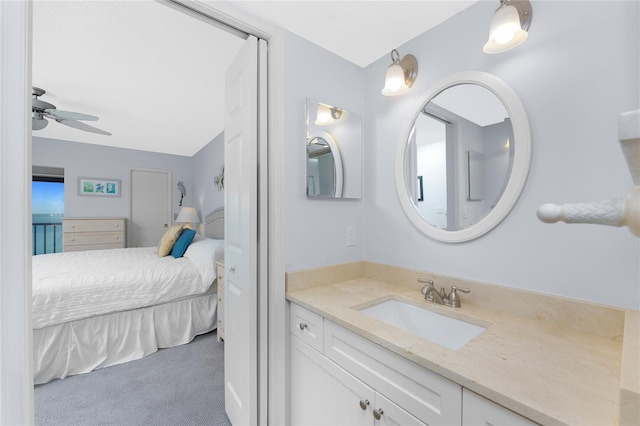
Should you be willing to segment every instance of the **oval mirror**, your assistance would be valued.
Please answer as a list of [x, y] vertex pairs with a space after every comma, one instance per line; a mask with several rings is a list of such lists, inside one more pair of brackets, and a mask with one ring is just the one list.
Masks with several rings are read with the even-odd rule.
[[339, 147], [331, 135], [327, 132], [320, 132], [308, 138], [307, 147], [307, 196], [320, 197], [339, 198], [342, 196], [343, 182], [343, 171], [342, 156]]
[[408, 123], [397, 147], [395, 166], [397, 191], [403, 209], [414, 225], [429, 237], [446, 242], [463, 242], [479, 237], [498, 225], [511, 210], [522, 192], [529, 170], [531, 155], [531, 137], [529, 123], [523, 106], [516, 94], [504, 81], [491, 74], [475, 71], [469, 71], [448, 76], [430, 88], [422, 98], [418, 110]]

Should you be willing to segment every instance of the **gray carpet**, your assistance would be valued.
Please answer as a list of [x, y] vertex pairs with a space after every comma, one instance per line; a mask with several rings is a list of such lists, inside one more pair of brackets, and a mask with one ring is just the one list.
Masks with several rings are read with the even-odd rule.
[[223, 343], [216, 341], [216, 331], [196, 337], [190, 344], [161, 350], [142, 359], [35, 386], [35, 425], [231, 425], [224, 411]]

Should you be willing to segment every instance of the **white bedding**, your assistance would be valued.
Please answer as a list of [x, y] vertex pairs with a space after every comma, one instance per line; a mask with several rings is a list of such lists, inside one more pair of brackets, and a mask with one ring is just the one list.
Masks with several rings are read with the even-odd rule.
[[33, 328], [37, 329], [74, 320], [150, 306], [190, 296], [204, 293], [216, 279], [215, 256], [222, 246], [224, 241], [198, 237], [188, 248], [183, 258], [158, 257], [155, 247], [117, 249], [62, 253], [34, 256], [32, 261], [33, 295]]

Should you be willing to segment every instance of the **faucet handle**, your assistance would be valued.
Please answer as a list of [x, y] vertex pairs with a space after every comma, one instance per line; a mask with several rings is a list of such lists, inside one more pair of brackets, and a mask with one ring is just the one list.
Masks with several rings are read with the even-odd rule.
[[457, 291], [459, 291], [465, 293], [470, 293], [470, 289], [461, 287], [451, 286], [451, 291], [447, 299], [449, 300], [449, 305], [453, 307], [457, 308], [461, 306], [460, 301], [460, 299], [457, 293]]
[[421, 290], [421, 293], [426, 296], [427, 292], [429, 288], [434, 286], [434, 282], [432, 280], [428, 280], [423, 278], [419, 278], [416, 280], [420, 283], [424, 283], [427, 284], [423, 286]]

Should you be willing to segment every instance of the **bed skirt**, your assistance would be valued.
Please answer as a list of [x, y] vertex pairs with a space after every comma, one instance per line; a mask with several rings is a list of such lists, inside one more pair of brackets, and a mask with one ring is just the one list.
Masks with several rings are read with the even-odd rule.
[[216, 328], [217, 298], [214, 283], [213, 289], [205, 294], [159, 305], [127, 311], [108, 314], [74, 321], [33, 330], [34, 358], [34, 384], [42, 384], [54, 379], [92, 371], [96, 369], [118, 364], [142, 358], [160, 349], [188, 343], [197, 335], [209, 332]]

